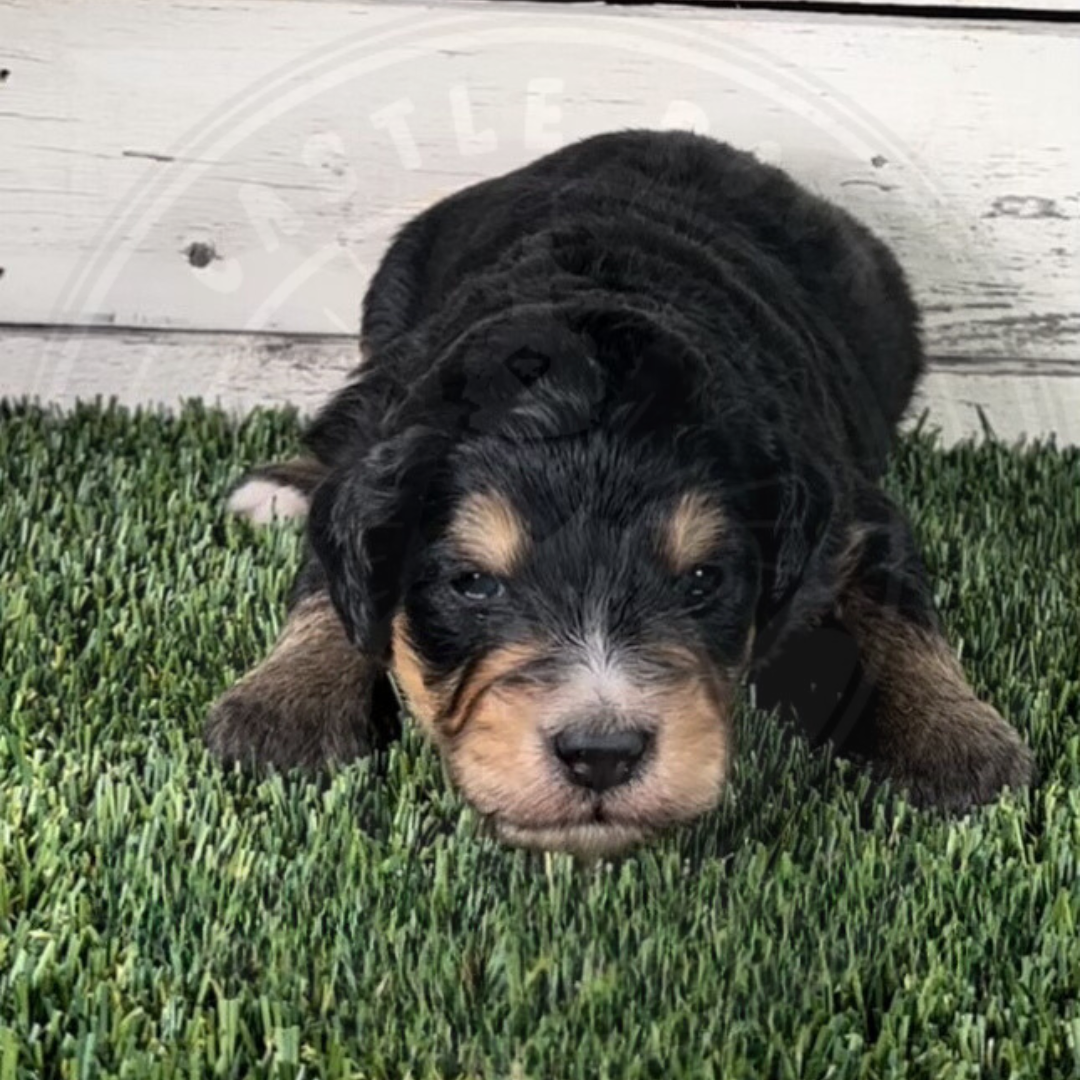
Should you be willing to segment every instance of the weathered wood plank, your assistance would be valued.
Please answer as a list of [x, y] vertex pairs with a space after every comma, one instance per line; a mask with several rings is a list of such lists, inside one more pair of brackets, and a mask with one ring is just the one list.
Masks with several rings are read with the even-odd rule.
[[[0, 397], [35, 396], [67, 407], [80, 399], [114, 396], [129, 405], [157, 403], [172, 407], [184, 398], [201, 397], [242, 413], [258, 405], [293, 405], [310, 414], [341, 384], [358, 361], [356, 340], [344, 336], [306, 337], [274, 335], [102, 330], [87, 332], [0, 328]], [[1055, 435], [1059, 444], [1080, 445], [1080, 369], [1071, 364], [962, 361], [938, 361], [925, 382], [913, 416], [928, 408], [930, 425], [939, 427], [947, 443], [984, 433], [979, 409], [999, 436], [1011, 442], [1020, 438]]]
[[1080, 35], [1076, 28], [893, 19], [555, 5], [358, 3], [353, 0], [97, 0], [91, 8], [77, 0], [8, 0], [0, 4], [0, 65], [11, 72], [0, 91], [0, 320], [293, 333], [354, 330], [358, 297], [388, 237], [403, 219], [446, 192], [524, 162], [561, 141], [619, 126], [695, 125], [780, 162], [812, 186], [851, 207], [895, 245], [924, 305], [931, 351], [959, 357], [1080, 361], [1080, 145], [1072, 131], [1080, 94]]

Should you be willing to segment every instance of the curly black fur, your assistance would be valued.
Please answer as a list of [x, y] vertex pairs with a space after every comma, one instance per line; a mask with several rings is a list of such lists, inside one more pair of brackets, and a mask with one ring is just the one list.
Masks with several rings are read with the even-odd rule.
[[357, 641], [365, 642], [396, 603], [420, 492], [451, 446], [486, 435], [499, 437], [501, 455], [522, 441], [603, 429], [616, 444], [651, 440], [712, 472], [736, 498], [740, 516], [755, 529], [767, 575], [758, 622], [765, 626], [825, 607], [835, 587], [829, 572], [858, 488], [877, 479], [922, 366], [915, 311], [901, 271], [888, 249], [846, 213], [805, 191], [782, 172], [716, 141], [681, 133], [628, 132], [592, 138], [445, 200], [405, 226], [387, 255], [364, 302], [363, 336], [370, 358], [307, 433], [311, 450], [339, 473], [317, 498], [311, 533], [313, 545], [342, 586], [334, 592]]

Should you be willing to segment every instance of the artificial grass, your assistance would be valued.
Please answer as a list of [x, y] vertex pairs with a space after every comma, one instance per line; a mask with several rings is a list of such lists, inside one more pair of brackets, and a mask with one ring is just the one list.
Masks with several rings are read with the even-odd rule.
[[256, 530], [222, 516], [221, 493], [244, 466], [294, 450], [296, 418], [264, 412], [237, 424], [196, 404], [171, 417], [87, 405], [65, 415], [9, 402], [0, 418], [0, 1080], [54, 1077], [928, 1077], [1059, 1077], [1080, 1075], [1080, 559], [1080, 453], [1044, 447], [1015, 452], [994, 444], [938, 451], [924, 435], [903, 442], [889, 484], [901, 493], [923, 543], [949, 627], [974, 682], [1031, 740], [1043, 774], [1039, 788], [952, 823], [886, 803], [852, 767], [815, 752], [748, 710], [740, 720], [741, 750], [729, 799], [702, 822], [617, 863], [580, 867], [567, 857], [528, 856], [485, 840], [444, 781], [436, 755], [412, 732], [387, 756], [341, 769], [322, 786], [294, 779], [251, 780], [220, 770], [201, 748], [200, 727], [210, 700], [263, 653], [275, 634], [298, 548], [298, 528]]

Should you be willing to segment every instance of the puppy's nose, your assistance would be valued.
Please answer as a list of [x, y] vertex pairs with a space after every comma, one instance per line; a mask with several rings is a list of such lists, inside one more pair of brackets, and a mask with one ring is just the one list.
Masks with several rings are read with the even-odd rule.
[[572, 728], [558, 734], [553, 741], [555, 754], [563, 763], [571, 782], [599, 793], [626, 782], [633, 776], [651, 742], [651, 733], [640, 729], [631, 729], [603, 732]]

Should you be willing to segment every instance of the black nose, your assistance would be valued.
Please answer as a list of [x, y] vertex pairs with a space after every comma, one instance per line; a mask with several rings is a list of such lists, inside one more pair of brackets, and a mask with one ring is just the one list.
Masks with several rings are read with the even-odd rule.
[[570, 781], [597, 792], [602, 792], [626, 782], [633, 776], [651, 742], [651, 734], [645, 730], [635, 729], [601, 732], [572, 728], [559, 734], [553, 739], [554, 752], [564, 764]]

